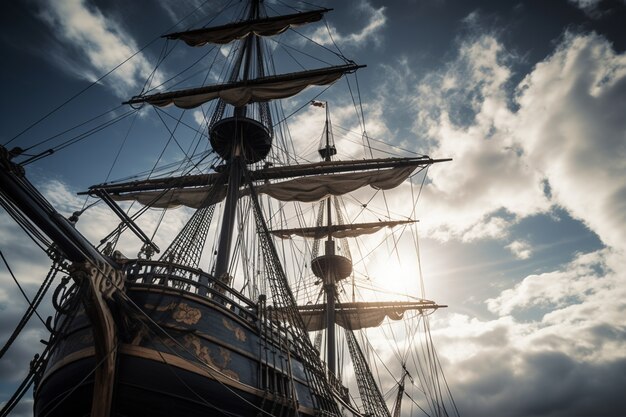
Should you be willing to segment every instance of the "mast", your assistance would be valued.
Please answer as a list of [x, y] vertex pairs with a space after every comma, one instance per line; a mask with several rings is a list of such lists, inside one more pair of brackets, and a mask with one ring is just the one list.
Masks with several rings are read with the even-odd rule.
[[95, 342], [95, 359], [98, 364], [94, 372], [91, 417], [107, 417], [111, 414], [114, 388], [116, 378], [118, 330], [109, 302], [120, 298], [120, 293], [124, 291], [124, 275], [115, 261], [101, 254], [74, 226], [69, 220], [64, 218], [29, 181], [22, 166], [12, 162], [13, 153], [0, 146], [0, 203], [15, 219], [19, 219], [29, 227], [37, 227], [54, 242], [55, 249], [50, 248], [49, 254], [59, 252], [63, 258], [71, 262], [70, 275], [76, 283], [86, 289], [86, 296], [83, 302], [86, 314], [92, 324], [93, 337]]
[[[332, 203], [333, 196], [329, 195], [325, 200], [327, 237], [324, 247], [324, 254], [312, 260], [311, 264], [314, 274], [322, 279], [326, 300], [326, 350], [327, 368], [330, 374], [336, 375], [336, 338], [335, 334], [336, 314], [335, 301], [336, 303], [336, 282], [349, 276], [352, 270], [352, 265], [350, 259], [335, 254], [335, 242], [333, 238], [333, 219], [332, 212], [333, 208]], [[328, 103], [324, 102], [320, 104], [325, 108], [326, 114], [326, 118], [324, 130], [325, 146], [318, 151], [325, 162], [330, 162], [333, 155], [337, 152], [333, 142]]]
[[236, 148], [233, 153], [233, 157], [230, 163], [230, 176], [222, 223], [222, 224], [216, 259], [214, 276], [219, 279], [227, 272], [230, 255], [230, 250], [233, 236], [233, 232], [235, 217], [237, 206], [241, 174], [242, 173], [239, 152]]
[[392, 416], [395, 417], [401, 417], [401, 411], [402, 401], [405, 390], [405, 378], [408, 376], [412, 383], [413, 382], [412, 378], [408, 372], [405, 365], [403, 363], [403, 374], [398, 385], [398, 390], [396, 398]]
[[[261, 0], [250, 0], [241, 22], [225, 26], [169, 35], [168, 38], [182, 40], [191, 46], [201, 46], [206, 43], [227, 43], [235, 40], [239, 41], [228, 78], [224, 83], [133, 97], [127, 104], [150, 104], [154, 106], [166, 106], [171, 104], [184, 109], [194, 108], [212, 100], [217, 100], [208, 128], [211, 148], [225, 163], [215, 168], [216, 174], [201, 175], [194, 178], [144, 181], [140, 184], [125, 184], [116, 190], [130, 194], [141, 189], [148, 192], [155, 191], [159, 196], [148, 196], [150, 206], [159, 206], [161, 197], [202, 209], [225, 199], [213, 273], [214, 279], [229, 285], [232, 245], [235, 238], [235, 223], [239, 198], [244, 195], [250, 196], [257, 229], [260, 233], [260, 246], [273, 299], [275, 305], [284, 308], [289, 322], [295, 324], [286, 330], [293, 333], [293, 349], [303, 362], [305, 374], [313, 393], [312, 399], [321, 412], [336, 415], [340, 413], [320, 359], [310, 342], [273, 244], [258, 199], [260, 193], [275, 198], [273, 190], [252, 182], [270, 178], [260, 178], [259, 174], [284, 179], [298, 177], [300, 172], [267, 169], [251, 171], [248, 166], [265, 160], [272, 148], [273, 124], [269, 101], [293, 96], [309, 86], [329, 85], [345, 74], [353, 72], [362, 66], [346, 60], [343, 65], [274, 75], [272, 66], [265, 64], [262, 37], [280, 33], [292, 26], [319, 20], [326, 9], [314, 12], [273, 18], [266, 17]], [[334, 302], [335, 280], [347, 277], [353, 268], [348, 258], [334, 259], [334, 242], [331, 236], [326, 253], [313, 268], [328, 279], [329, 299]], [[351, 173], [353, 166], [326, 167], [360, 177], [353, 182], [362, 186], [376, 183], [377, 179], [364, 178], [370, 174]], [[387, 170], [379, 180], [381, 187], [386, 187], [398, 180], [397, 171]], [[290, 193], [289, 187], [301, 187], [284, 180], [277, 193]], [[307, 175], [316, 176], [320, 174], [319, 166], [309, 166]], [[419, 160], [404, 167], [407, 172], [425, 161]], [[181, 191], [191, 191], [195, 196], [192, 201]], [[224, 172], [227, 178], [224, 182], [218, 183]], [[105, 184], [89, 191], [108, 188]], [[373, 163], [388, 164], [388, 160]], [[333, 232], [330, 222], [327, 231]], [[343, 187], [340, 191], [344, 194], [347, 189]], [[312, 195], [316, 201], [322, 198]], [[309, 193], [302, 198], [311, 198]], [[337, 276], [335, 269], [342, 271]]]
[[[335, 280], [331, 273], [324, 284], [324, 289], [326, 294], [327, 306], [327, 360], [329, 373], [336, 374], [335, 343], [335, 313]], [[325, 255], [334, 255], [335, 249], [334, 243], [331, 232], [332, 228], [332, 197], [328, 196], [326, 201], [327, 209], [327, 218], [328, 236], [325, 247]], [[328, 163], [331, 159], [330, 133], [329, 128], [329, 107], [327, 102], [325, 106], [326, 113], [325, 130], [326, 147], [320, 153]]]
[[[227, 128], [220, 133], [213, 129], [211, 133], [211, 141], [215, 148], [215, 137], [220, 136], [230, 142], [231, 150], [226, 143], [218, 151], [222, 157], [230, 156], [228, 185], [222, 223], [217, 252], [214, 275], [219, 280], [228, 280], [226, 276], [229, 264], [231, 247], [234, 234], [234, 226], [239, 195], [239, 189], [244, 168], [242, 159], [246, 150], [244, 147], [246, 136], [251, 131], [245, 127], [251, 125], [256, 127], [256, 121], [247, 118], [247, 104], [233, 109], [233, 117], [223, 119], [213, 125], [215, 126], [220, 124]], [[251, 75], [253, 60], [253, 43], [257, 43], [257, 58], [260, 63], [262, 51], [255, 33], [249, 33], [244, 41], [244, 45], [233, 69], [231, 75], [231, 80], [236, 80], [241, 70], [241, 58], [244, 58], [242, 78], [244, 82], [248, 81]], [[259, 0], [252, 0], [250, 5], [248, 20], [259, 19]], [[213, 120], [218, 119], [223, 113], [224, 106], [219, 104], [213, 116]], [[264, 139], [271, 144], [271, 134], [267, 131], [262, 131]], [[261, 73], [262, 66], [258, 65]]]

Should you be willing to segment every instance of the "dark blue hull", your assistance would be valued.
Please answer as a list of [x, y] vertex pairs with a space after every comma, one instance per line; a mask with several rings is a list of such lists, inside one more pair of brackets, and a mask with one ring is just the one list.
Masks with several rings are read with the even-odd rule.
[[[118, 376], [113, 402], [113, 415], [124, 416], [256, 416], [262, 408], [273, 415], [292, 415], [293, 409], [284, 404], [282, 414], [279, 405], [268, 401], [264, 404], [262, 398], [249, 392], [230, 386], [194, 372], [148, 359], [122, 354], [119, 361]], [[93, 385], [93, 378], [84, 379], [85, 371], [93, 368], [95, 363], [92, 356], [68, 364], [59, 369], [36, 391], [35, 416], [83, 416], [90, 414]]]
[[[309, 387], [304, 367], [296, 352], [289, 350], [290, 340], [277, 329], [269, 329], [259, 324], [257, 306], [234, 292], [230, 293], [224, 288], [200, 288], [181, 285], [182, 280], [161, 280], [153, 273], [149, 276], [135, 272], [127, 283], [126, 293], [132, 301], [116, 311], [120, 342], [117, 349], [117, 364], [112, 411], [117, 416], [244, 416], [271, 415], [275, 416], [314, 415], [319, 409], [320, 401]], [[84, 311], [80, 309], [54, 349], [35, 391], [35, 416], [84, 416], [90, 414], [95, 364], [92, 330]], [[347, 415], [356, 415], [350, 406], [344, 405]]]

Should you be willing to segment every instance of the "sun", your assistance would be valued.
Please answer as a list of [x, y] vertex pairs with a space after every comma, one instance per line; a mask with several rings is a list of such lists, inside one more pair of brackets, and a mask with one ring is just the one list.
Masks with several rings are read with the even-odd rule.
[[401, 296], [403, 299], [407, 295], [417, 297], [420, 295], [420, 289], [419, 268], [416, 263], [404, 262], [397, 259], [374, 259], [367, 268], [368, 274], [356, 279], [356, 283], [357, 287], [362, 286], [363, 294], [368, 299], [373, 301], [392, 300], [398, 300]]

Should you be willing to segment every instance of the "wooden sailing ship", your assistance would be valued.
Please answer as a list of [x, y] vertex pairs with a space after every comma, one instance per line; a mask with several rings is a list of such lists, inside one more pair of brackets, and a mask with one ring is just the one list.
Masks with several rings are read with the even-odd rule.
[[[341, 284], [353, 275], [353, 262], [344, 240], [366, 235], [388, 228], [413, 224], [411, 219], [368, 222], [345, 222], [339, 196], [370, 186], [380, 190], [397, 188], [416, 172], [440, 161], [426, 156], [337, 160], [328, 107], [325, 103], [326, 119], [319, 161], [295, 164], [275, 158], [274, 139], [278, 124], [270, 102], [295, 96], [309, 86], [326, 86], [362, 67], [346, 59], [341, 65], [276, 75], [266, 61], [265, 38], [278, 35], [290, 28], [320, 21], [329, 10], [322, 9], [268, 17], [262, 1], [249, 1], [238, 21], [229, 24], [168, 34], [164, 37], [193, 46], [235, 44], [227, 78], [216, 84], [173, 91], [142, 94], [126, 101], [129, 106], [170, 106], [189, 110], [210, 103], [212, 112], [208, 124], [208, 138], [217, 162], [207, 173], [107, 183], [92, 186], [85, 194], [105, 202], [120, 219], [119, 226], [96, 247], [75, 229], [76, 218], [67, 219], [60, 215], [25, 177], [18, 149], [2, 149], [0, 179], [3, 208], [19, 222], [42, 231], [51, 241], [46, 250], [54, 263], [53, 271], [65, 276], [53, 294], [56, 316], [48, 324], [52, 334], [42, 354], [32, 362], [28, 383], [34, 383], [35, 416], [265, 416], [399, 416], [405, 373], [397, 378], [402, 382], [395, 408], [391, 411], [369, 365], [367, 355], [355, 333], [379, 325], [386, 319], [400, 319], [407, 310], [423, 316], [441, 306], [427, 300], [362, 302], [341, 300]], [[151, 208], [169, 209], [182, 204], [196, 211], [163, 253], [120, 204], [131, 199]], [[309, 276], [315, 280], [322, 301], [302, 306], [290, 283], [285, 255], [278, 252], [276, 240], [300, 238], [310, 250]], [[317, 205], [314, 226], [274, 227], [262, 202], [265, 197], [280, 201]], [[342, 382], [336, 356], [338, 351], [337, 328], [348, 348], [359, 399]], [[130, 230], [144, 245], [134, 260], [116, 248], [120, 234]], [[207, 240], [213, 242], [214, 254], [207, 273], [200, 265]], [[253, 252], [259, 262], [239, 261], [237, 251]], [[241, 275], [263, 280], [263, 284], [237, 284]], [[12, 399], [6, 403], [2, 416], [17, 402]], [[245, 233], [253, 236], [250, 246], [243, 243]], [[243, 230], [244, 220], [251, 224], [251, 232]], [[321, 349], [321, 334], [327, 346]]]

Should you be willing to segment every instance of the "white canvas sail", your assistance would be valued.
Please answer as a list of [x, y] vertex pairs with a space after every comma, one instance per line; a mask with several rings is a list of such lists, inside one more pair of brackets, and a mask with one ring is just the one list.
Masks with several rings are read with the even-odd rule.
[[[372, 171], [311, 176], [274, 183], [269, 183], [255, 186], [255, 193], [265, 194], [275, 199], [284, 201], [314, 202], [331, 195], [336, 196], [346, 194], [368, 185], [376, 189], [381, 189], [385, 190], [397, 187], [409, 177], [414, 170], [415, 165]], [[142, 204], [162, 208], [174, 208], [182, 205], [194, 208], [209, 204], [215, 204], [223, 200], [226, 192], [224, 187], [207, 186], [201, 187], [160, 191], [142, 191], [110, 195], [114, 200], [121, 201], [134, 200]], [[250, 191], [244, 188], [239, 195], [247, 195]], [[205, 201], [210, 193], [212, 199]]]
[[209, 186], [187, 189], [175, 189], [160, 191], [141, 191], [128, 193], [117, 195], [114, 194], [109, 197], [116, 201], [135, 201], [143, 205], [155, 208], [176, 208], [182, 206], [198, 209], [204, 206], [220, 203], [225, 197], [227, 190], [223, 187], [218, 187]]
[[402, 221], [388, 221], [372, 223], [350, 224], [314, 227], [276, 230], [272, 230], [271, 233], [276, 236], [287, 240], [293, 236], [298, 236], [306, 238], [319, 239], [330, 237], [339, 239], [346, 238], [352, 238], [368, 234], [372, 234], [386, 227], [393, 227], [402, 224], [407, 224], [415, 222], [411, 220], [406, 220]]
[[[336, 324], [346, 329], [355, 330], [380, 326], [385, 319], [396, 320], [402, 319], [406, 311], [414, 310], [421, 311], [429, 309], [434, 309], [442, 307], [431, 301], [423, 300], [415, 302], [367, 302], [339, 303], [335, 304], [336, 318]], [[301, 316], [309, 332], [322, 330], [326, 328], [326, 304], [313, 305], [301, 306], [298, 308]], [[277, 319], [283, 319], [280, 310], [276, 310], [274, 314]]]
[[205, 45], [209, 43], [214, 44], [227, 44], [235, 40], [241, 39], [251, 34], [259, 36], [272, 36], [280, 34], [290, 28], [318, 21], [322, 18], [327, 9], [259, 19], [250, 20], [217, 27], [207, 28], [175, 33], [164, 36], [170, 39], [177, 40], [182, 40], [190, 46], [196, 47]]
[[124, 104], [133, 104], [148, 103], [155, 106], [162, 107], [173, 105], [185, 109], [190, 109], [215, 99], [219, 98], [236, 107], [240, 107], [255, 102], [262, 102], [290, 97], [296, 95], [307, 87], [315, 85], [319, 86], [331, 84], [348, 72], [358, 69], [360, 65], [348, 64], [339, 66], [259, 78], [251, 80], [244, 80], [218, 85], [214, 85], [184, 90], [135, 97]]
[[278, 200], [285, 201], [314, 202], [330, 195], [337, 196], [352, 192], [368, 185], [376, 189], [381, 189], [385, 190], [397, 187], [409, 177], [416, 166], [410, 166], [369, 172], [362, 172], [305, 177], [277, 183], [260, 185], [256, 187], [256, 192], [266, 194]]

